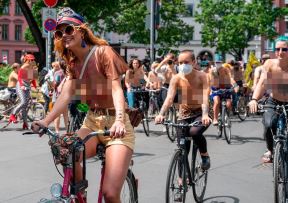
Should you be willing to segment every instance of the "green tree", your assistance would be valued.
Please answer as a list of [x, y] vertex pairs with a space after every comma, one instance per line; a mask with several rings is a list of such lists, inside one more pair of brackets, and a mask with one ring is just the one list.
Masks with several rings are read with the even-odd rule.
[[248, 47], [248, 43], [256, 36], [262, 36], [271, 39], [278, 35], [273, 24], [276, 20], [282, 17], [287, 13], [286, 9], [273, 7], [273, 0], [253, 0], [249, 1], [243, 0], [202, 0], [198, 7], [202, 10], [195, 15], [196, 21], [202, 25], [202, 29], [201, 33], [202, 37], [202, 45], [205, 46], [216, 47], [216, 50], [222, 53], [228, 53], [239, 59], [241, 59], [244, 53], [244, 49]]

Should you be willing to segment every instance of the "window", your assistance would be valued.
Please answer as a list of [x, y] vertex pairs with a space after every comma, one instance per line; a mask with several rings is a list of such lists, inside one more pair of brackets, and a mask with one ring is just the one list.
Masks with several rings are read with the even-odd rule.
[[285, 24], [286, 24], [286, 28], [285, 33], [288, 33], [288, 21], [286, 21]]
[[3, 8], [3, 15], [9, 15], [9, 4]]
[[274, 41], [268, 40], [266, 40], [265, 47], [265, 51], [274, 51], [274, 45], [275, 45]]
[[2, 59], [0, 61], [1, 61], [6, 64], [8, 64], [8, 60], [9, 52], [8, 50], [2, 50]]
[[22, 39], [22, 25], [15, 25], [15, 40], [17, 41], [21, 41]]
[[193, 13], [194, 15], [193, 10], [193, 6], [194, 8], [193, 4], [186, 4], [186, 12], [183, 17], [193, 17]]
[[15, 51], [15, 62], [19, 63], [20, 65], [21, 63], [21, 61], [22, 51]]
[[9, 36], [8, 38], [9, 34], [9, 28], [8, 30], [9, 26], [8, 24], [2, 24], [2, 40], [9, 40]]
[[22, 12], [20, 7], [17, 1], [15, 1], [16, 5], [15, 3], [15, 15], [22, 15]]

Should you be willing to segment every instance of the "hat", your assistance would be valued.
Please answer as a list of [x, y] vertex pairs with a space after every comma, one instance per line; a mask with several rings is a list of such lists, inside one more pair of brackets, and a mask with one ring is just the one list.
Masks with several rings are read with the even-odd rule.
[[58, 26], [58, 25], [65, 24], [67, 24], [80, 25], [84, 23], [84, 18], [80, 15], [78, 14], [70, 8], [68, 7], [64, 7], [58, 12], [57, 17], [57, 23], [56, 30]]
[[268, 54], [263, 54], [261, 58], [262, 59], [270, 59], [270, 55]]

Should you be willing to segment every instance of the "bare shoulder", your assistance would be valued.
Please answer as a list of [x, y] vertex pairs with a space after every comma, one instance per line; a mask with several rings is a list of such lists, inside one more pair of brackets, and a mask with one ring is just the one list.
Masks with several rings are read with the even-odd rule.
[[267, 72], [270, 72], [276, 69], [278, 65], [278, 59], [269, 59], [267, 60], [266, 60], [263, 66], [263, 70]]

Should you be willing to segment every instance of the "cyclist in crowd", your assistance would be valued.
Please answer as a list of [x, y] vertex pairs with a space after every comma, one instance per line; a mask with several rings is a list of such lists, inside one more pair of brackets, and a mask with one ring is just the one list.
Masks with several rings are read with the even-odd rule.
[[20, 101], [19, 105], [17, 105], [10, 116], [9, 121], [10, 122], [17, 123], [17, 119], [16, 115], [21, 109], [22, 113], [23, 125], [23, 129], [28, 129], [27, 114], [27, 106], [29, 102], [31, 89], [31, 83], [36, 90], [37, 85], [36, 82], [37, 77], [37, 73], [35, 59], [34, 55], [30, 54], [26, 54], [24, 58], [24, 63], [21, 67], [18, 72], [18, 81], [16, 85], [16, 91], [17, 95], [20, 100]]
[[17, 63], [13, 63], [11, 67], [12, 67], [13, 71], [10, 74], [8, 79], [8, 83], [7, 87], [10, 88], [16, 88], [16, 86], [18, 79], [18, 72], [21, 66], [19, 66], [21, 65]]
[[261, 58], [261, 65], [257, 67], [256, 68], [254, 72], [253, 86], [252, 89], [254, 91], [260, 78], [261, 74], [263, 71], [264, 64], [267, 59], [270, 59], [270, 55], [268, 54], [263, 54]]
[[[53, 75], [53, 86], [54, 91], [53, 92], [52, 101], [53, 105], [54, 105], [61, 92], [63, 85], [63, 84], [66, 80], [65, 79], [65, 64], [60, 65], [60, 62], [54, 61], [52, 64], [54, 74]], [[60, 128], [60, 119], [61, 115], [54, 120], [55, 131], [58, 135], [59, 134]], [[64, 119], [64, 124], [66, 129], [67, 129], [68, 121], [68, 105], [66, 109], [62, 114]]]
[[223, 89], [229, 89], [233, 87], [236, 93], [237, 91], [238, 93], [239, 88], [237, 84], [233, 78], [232, 77], [231, 72], [229, 68], [223, 66], [222, 61], [216, 61], [214, 66], [211, 70], [209, 74], [209, 79], [212, 92], [211, 93], [210, 98], [213, 102], [213, 125], [218, 125], [218, 117], [220, 105], [220, 97], [225, 98], [226, 100], [226, 104], [228, 109], [232, 109], [232, 106], [231, 93], [227, 93], [224, 95], [219, 94], [216, 90]]
[[[165, 114], [169, 108], [173, 103], [174, 98], [176, 94], [177, 88], [179, 91], [179, 114], [178, 121], [185, 124], [189, 124], [195, 121], [202, 121], [203, 126], [194, 127], [188, 128], [178, 129], [177, 136], [185, 136], [190, 135], [199, 148], [200, 153], [202, 158], [202, 162], [201, 166], [204, 170], [208, 170], [210, 167], [210, 160], [209, 155], [207, 149], [207, 143], [205, 138], [203, 135], [204, 131], [208, 128], [211, 120], [208, 115], [209, 105], [209, 86], [208, 79], [205, 73], [198, 71], [193, 68], [197, 63], [193, 52], [189, 50], [185, 50], [180, 53], [178, 58], [179, 66], [179, 73], [173, 76], [170, 83], [167, 96], [161, 109], [159, 115], [155, 119], [155, 123], [162, 123], [165, 117]], [[191, 142], [188, 142], [187, 149], [189, 153]]]
[[[103, 143], [106, 147], [105, 173], [102, 192], [106, 203], [119, 203], [121, 189], [125, 179], [133, 152], [135, 140], [133, 129], [128, 116], [125, 112], [125, 101], [123, 92], [120, 81], [121, 75], [125, 73], [128, 68], [124, 60], [110, 47], [106, 41], [95, 36], [92, 31], [84, 21], [83, 17], [75, 12], [70, 8], [64, 8], [58, 13], [56, 30], [54, 36], [55, 51], [58, 51], [60, 57], [64, 59], [67, 65], [67, 69], [68, 77], [58, 98], [52, 110], [45, 119], [32, 124], [34, 132], [39, 132], [38, 125], [47, 126], [63, 112], [67, 107], [72, 98], [79, 99], [91, 107], [81, 128], [76, 134], [83, 139], [91, 132], [109, 128], [111, 133], [108, 137], [101, 136], [90, 139], [86, 144], [86, 158], [95, 156], [96, 152], [96, 147], [99, 143]], [[81, 159], [76, 165], [76, 178], [79, 182], [82, 178]], [[87, 56], [88, 62], [86, 66], [83, 65]], [[93, 54], [88, 58], [90, 51]]]
[[155, 70], [159, 63], [155, 62], [153, 62], [151, 66], [151, 70], [148, 74], [148, 80], [146, 84], [146, 88], [149, 89], [156, 90], [160, 90], [161, 86], [161, 81], [159, 77], [158, 76], [158, 75]]
[[[288, 98], [288, 84], [287, 80], [288, 76], [288, 41], [280, 36], [276, 41], [275, 50], [276, 59], [269, 59], [264, 63], [262, 72], [259, 81], [256, 86], [251, 100], [249, 104], [251, 113], [257, 112], [258, 104], [258, 100], [262, 97], [265, 90], [269, 93], [269, 97], [266, 101], [268, 105], [272, 105], [274, 106], [278, 105], [287, 104]], [[268, 108], [263, 115], [264, 133], [266, 140], [267, 147], [268, 151], [263, 154], [262, 161], [265, 163], [271, 163], [272, 161], [273, 141], [273, 137], [276, 133], [277, 124], [277, 115], [274, 110], [274, 108]]]
[[158, 75], [162, 81], [162, 86], [160, 96], [161, 94], [161, 104], [163, 104], [166, 98], [169, 86], [170, 81], [173, 75], [174, 75], [177, 73], [175, 67], [176, 56], [172, 53], [168, 53], [164, 58], [159, 64], [156, 68], [155, 71]]
[[137, 95], [134, 94], [133, 89], [137, 89], [139, 88], [141, 89], [146, 81], [147, 81], [147, 75], [146, 77], [142, 64], [141, 66], [141, 61], [138, 59], [132, 59], [129, 63], [129, 68], [126, 72], [125, 79], [125, 85], [127, 89], [127, 96], [128, 104], [130, 108], [136, 107], [135, 104], [135, 99]]

